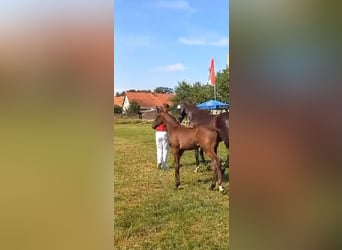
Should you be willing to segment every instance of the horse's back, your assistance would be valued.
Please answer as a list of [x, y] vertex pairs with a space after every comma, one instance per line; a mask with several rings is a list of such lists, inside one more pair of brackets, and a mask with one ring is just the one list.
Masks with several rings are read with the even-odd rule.
[[205, 125], [210, 124], [215, 117], [215, 115], [211, 115], [207, 113], [199, 112], [195, 112], [191, 117], [190, 123], [193, 125]]
[[198, 133], [197, 128], [188, 127], [184, 127], [182, 126], [176, 128], [170, 133], [169, 138], [170, 143], [184, 150], [190, 150], [198, 148], [199, 141], [198, 140]]

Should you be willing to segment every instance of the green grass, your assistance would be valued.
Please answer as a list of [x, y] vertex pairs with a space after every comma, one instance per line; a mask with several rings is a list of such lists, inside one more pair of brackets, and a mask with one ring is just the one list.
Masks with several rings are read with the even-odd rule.
[[141, 119], [133, 118], [126, 118], [114, 117], [114, 123], [117, 124], [151, 124], [151, 121]]
[[[224, 186], [227, 192], [224, 196], [216, 190], [210, 192], [209, 187], [212, 173], [202, 166], [200, 173], [194, 173], [195, 165], [194, 152], [190, 151], [185, 152], [181, 160], [183, 165], [180, 172], [181, 178], [181, 188], [175, 191], [174, 167], [167, 171], [156, 170], [156, 151], [154, 131], [149, 124], [114, 124], [114, 249], [174, 249], [178, 250], [189, 249], [229, 249], [229, 230], [228, 226], [229, 220], [229, 185], [226, 172]], [[225, 159], [226, 151], [222, 142], [219, 148], [219, 156]], [[170, 150], [169, 159], [169, 165], [173, 166], [173, 158]]]

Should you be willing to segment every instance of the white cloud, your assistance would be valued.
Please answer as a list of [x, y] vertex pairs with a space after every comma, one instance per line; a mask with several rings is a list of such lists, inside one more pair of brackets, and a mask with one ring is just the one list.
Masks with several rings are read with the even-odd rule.
[[217, 40], [213, 41], [212, 41], [208, 43], [209, 45], [218, 46], [227, 46], [229, 45], [229, 41], [228, 37], [224, 37]]
[[171, 1], [165, 1], [159, 0], [155, 2], [155, 6], [160, 9], [168, 9], [179, 10], [188, 11], [192, 12], [196, 10], [195, 9], [191, 7], [188, 1], [181, 0]]
[[202, 39], [190, 38], [181, 37], [177, 40], [181, 43], [185, 45], [205, 45], [206, 41]]
[[212, 46], [228, 46], [229, 44], [229, 38], [227, 37], [222, 37], [218, 39], [214, 40], [212, 40], [201, 38], [192, 38], [180, 37], [178, 40], [179, 43], [186, 45], [200, 45], [205, 46], [203, 45]]
[[185, 69], [184, 65], [180, 63], [175, 63], [177, 64], [172, 64], [164, 66], [158, 66], [154, 69], [157, 71], [176, 72], [174, 71], [184, 71]]

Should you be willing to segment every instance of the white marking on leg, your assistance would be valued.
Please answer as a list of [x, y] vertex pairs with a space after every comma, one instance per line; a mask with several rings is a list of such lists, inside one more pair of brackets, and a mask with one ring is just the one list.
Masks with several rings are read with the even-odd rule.
[[219, 191], [222, 192], [224, 192], [224, 188], [220, 185], [219, 187]]
[[196, 167], [195, 171], [193, 172], [198, 173], [199, 167], [200, 166]]

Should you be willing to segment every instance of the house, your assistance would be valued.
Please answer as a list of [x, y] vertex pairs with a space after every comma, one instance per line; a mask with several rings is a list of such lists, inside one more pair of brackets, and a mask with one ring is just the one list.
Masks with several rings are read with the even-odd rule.
[[123, 106], [124, 98], [126, 97], [122, 96], [114, 96], [114, 106], [118, 106], [122, 107]]
[[149, 113], [154, 113], [156, 109], [155, 107], [157, 106], [161, 106], [165, 103], [171, 105], [172, 103], [170, 99], [175, 95], [173, 94], [158, 93], [150, 92], [126, 92], [123, 103], [123, 112], [125, 112], [128, 110], [130, 103], [134, 100], [140, 105], [140, 109], [143, 118], [150, 116]]

